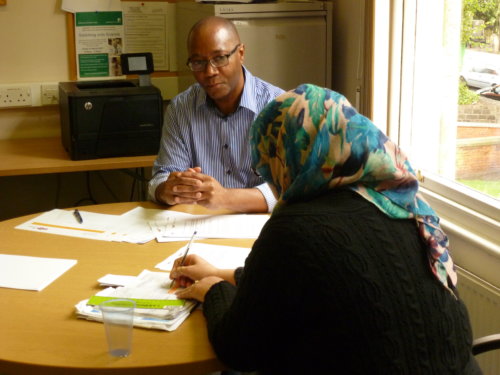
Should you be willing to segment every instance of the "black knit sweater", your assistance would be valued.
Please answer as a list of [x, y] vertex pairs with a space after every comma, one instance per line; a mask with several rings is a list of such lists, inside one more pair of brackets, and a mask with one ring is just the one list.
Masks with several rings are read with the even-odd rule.
[[257, 371], [267, 374], [473, 374], [480, 373], [470, 353], [471, 330], [465, 306], [440, 284], [431, 272], [425, 248], [418, 235], [415, 220], [391, 220], [373, 205], [349, 189], [329, 192], [308, 202], [290, 204], [275, 212], [263, 229], [243, 267], [236, 272], [237, 288], [225, 281], [214, 285], [207, 294], [203, 308], [207, 321], [210, 340], [219, 358], [234, 370]]

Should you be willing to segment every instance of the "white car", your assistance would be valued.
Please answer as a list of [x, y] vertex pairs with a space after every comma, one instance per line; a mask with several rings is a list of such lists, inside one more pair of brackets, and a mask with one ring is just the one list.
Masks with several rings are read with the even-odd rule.
[[470, 87], [478, 88], [482, 88], [494, 86], [500, 83], [500, 79], [499, 70], [491, 67], [484, 67], [480, 68], [478, 67], [474, 67], [469, 70], [461, 72], [460, 80], [466, 83]]

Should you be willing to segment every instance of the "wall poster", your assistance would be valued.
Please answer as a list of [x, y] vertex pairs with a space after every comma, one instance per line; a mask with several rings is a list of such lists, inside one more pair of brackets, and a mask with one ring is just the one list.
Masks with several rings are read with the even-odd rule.
[[121, 53], [152, 52], [155, 71], [168, 71], [174, 66], [171, 61], [175, 55], [168, 51], [175, 48], [174, 41], [174, 4], [170, 4], [165, 0], [148, 1], [120, 0], [103, 1], [99, 0], [62, 0], [62, 9], [74, 14], [74, 46], [76, 65], [76, 79], [111, 78], [122, 75], [120, 57]]
[[121, 76], [120, 54], [124, 52], [124, 42], [123, 17], [121, 11], [111, 11], [109, 12], [77, 12], [75, 15], [75, 36], [77, 72], [78, 79], [83, 78], [90, 78], [116, 76]]
[[152, 2], [122, 1], [122, 6], [124, 22], [124, 36], [128, 53], [152, 52], [153, 56], [153, 61], [155, 70], [169, 70], [169, 40], [168, 9], [171, 5], [166, 2]]

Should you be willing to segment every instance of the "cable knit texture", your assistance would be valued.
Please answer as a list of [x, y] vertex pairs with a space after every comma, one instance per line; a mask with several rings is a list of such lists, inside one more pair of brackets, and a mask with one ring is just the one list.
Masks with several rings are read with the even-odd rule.
[[352, 191], [335, 190], [306, 202], [286, 205], [272, 215], [255, 244], [242, 271], [236, 272], [237, 288], [226, 282], [217, 283], [207, 294], [204, 305], [210, 339], [219, 358], [230, 367], [242, 371], [259, 371], [265, 374], [440, 374], [481, 374], [470, 352], [472, 334], [465, 306], [440, 284], [429, 268], [425, 247], [418, 234], [415, 221], [390, 219], [373, 205]]

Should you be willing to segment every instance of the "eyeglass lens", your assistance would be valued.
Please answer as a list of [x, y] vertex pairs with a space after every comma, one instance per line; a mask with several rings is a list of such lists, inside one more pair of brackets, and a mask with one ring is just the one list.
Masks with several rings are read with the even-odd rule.
[[229, 61], [229, 57], [234, 54], [240, 45], [239, 43], [229, 54], [222, 55], [216, 56], [208, 60], [198, 60], [188, 61], [187, 64], [191, 70], [196, 72], [205, 70], [208, 63], [212, 64], [212, 67], [217, 68], [222, 67], [228, 65]]

